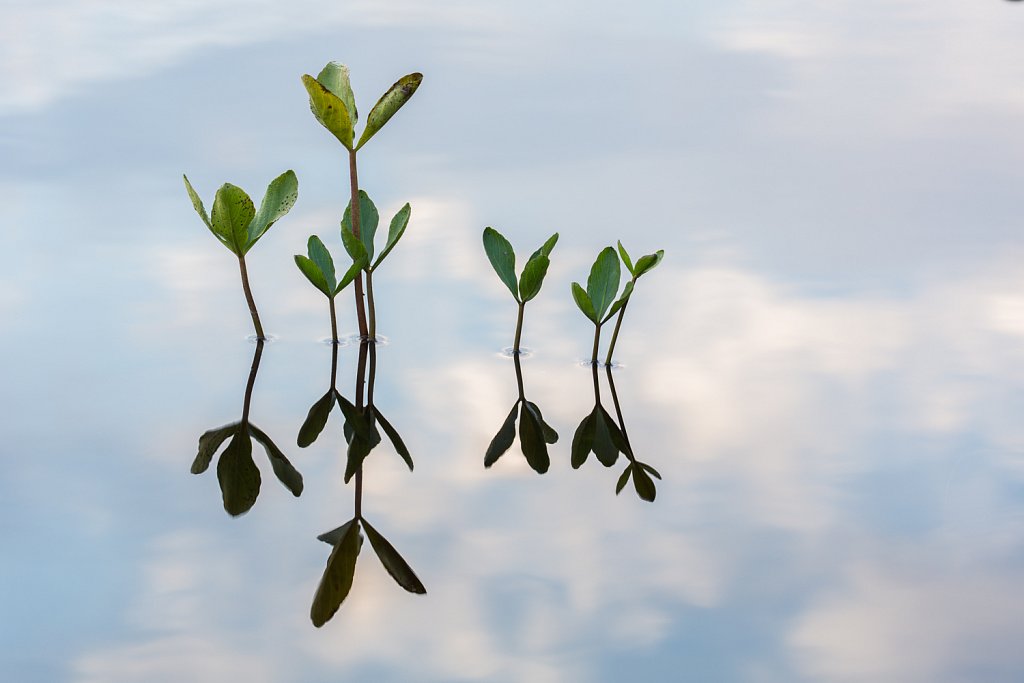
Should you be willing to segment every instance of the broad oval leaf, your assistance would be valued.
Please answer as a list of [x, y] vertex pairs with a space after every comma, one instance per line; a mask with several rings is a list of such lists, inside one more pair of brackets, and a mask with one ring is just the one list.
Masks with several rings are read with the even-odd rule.
[[341, 225], [341, 235], [344, 247], [355, 264], [359, 264], [359, 269], [363, 269], [368, 262], [368, 255], [365, 247], [362, 241], [353, 234], [344, 221]]
[[422, 82], [423, 75], [419, 73], [412, 73], [401, 78], [391, 86], [373, 107], [367, 116], [366, 126], [356, 147], [357, 151], [382, 128], [387, 122], [411, 97]]
[[247, 429], [242, 428], [236, 432], [221, 456], [217, 467], [218, 479], [222, 493], [224, 509], [232, 516], [238, 516], [250, 510], [255, 503], [259, 493], [261, 480], [260, 473], [251, 456], [252, 446]]
[[558, 438], [558, 434], [544, 419], [540, 409], [535, 403], [527, 401], [526, 404], [527, 408], [532, 411], [541, 426], [543, 438], [547, 444], [553, 444], [557, 442]]
[[399, 434], [380, 412], [375, 409], [375, 413], [376, 419], [388, 437], [396, 451], [406, 464], [411, 472], [414, 470], [414, 464], [411, 455]]
[[332, 92], [325, 85], [307, 74], [302, 76], [302, 81], [309, 96], [311, 110], [319, 122], [329, 131], [349, 150], [353, 150], [353, 125], [346, 106], [342, 99]]
[[645, 470], [636, 463], [632, 463], [631, 466], [634, 486], [637, 493], [642, 500], [649, 502], [653, 502], [656, 497], [656, 487], [653, 481]]
[[601, 320], [608, 308], [614, 300], [619, 287], [620, 275], [620, 264], [618, 255], [612, 247], [607, 247], [601, 251], [592, 267], [587, 283], [587, 292], [595, 313], [595, 320]]
[[297, 200], [298, 188], [297, 177], [293, 171], [289, 170], [272, 180], [269, 185], [259, 208], [248, 227], [247, 238], [245, 248], [246, 252], [260, 239], [273, 224], [289, 212]]
[[579, 283], [573, 282], [571, 286], [573, 297], [578, 307], [585, 316], [596, 324], [599, 322], [597, 315], [589, 296]]
[[597, 407], [593, 411], [581, 421], [574, 435], [571, 447], [571, 465], [573, 469], [577, 469], [585, 463], [589, 454], [593, 449], [595, 431]]
[[314, 597], [311, 609], [311, 620], [315, 627], [320, 627], [333, 617], [349, 593], [353, 582], [356, 563], [362, 542], [358, 520], [352, 520], [344, 534], [335, 546], [328, 560], [326, 568]]
[[658, 471], [649, 465], [638, 461], [637, 464], [642, 468], [655, 477], [661, 481], [662, 477]]
[[284, 454], [273, 442], [265, 432], [250, 424], [250, 430], [254, 439], [263, 446], [271, 463], [272, 468], [277, 478], [295, 497], [299, 497], [303, 490], [303, 480], [301, 474], [297, 471]]
[[[379, 223], [379, 214], [376, 207], [365, 191], [359, 190], [359, 226], [358, 237], [365, 248], [367, 264], [372, 261], [374, 250], [374, 243], [375, 233]], [[342, 231], [348, 231], [356, 236], [356, 231], [353, 227], [351, 213], [351, 200], [345, 210], [342, 221]]]
[[311, 406], [305, 420], [300, 428], [297, 439], [297, 445], [302, 448], [306, 448], [314, 442], [322, 431], [328, 420], [335, 401], [335, 394], [333, 388]]
[[637, 278], [656, 267], [661, 261], [664, 255], [664, 250], [659, 250], [654, 254], [646, 255], [640, 258], [637, 262], [635, 270], [635, 277]]
[[345, 104], [353, 128], [358, 120], [358, 114], [353, 93], [350, 82], [350, 69], [345, 65], [332, 61], [327, 64], [318, 75], [316, 79]]
[[620, 452], [610, 432], [618, 429], [602, 406], [596, 408], [593, 451], [600, 462], [607, 467], [614, 465]]
[[532, 299], [539, 293], [550, 262], [547, 255], [541, 253], [530, 259], [524, 267], [522, 274], [519, 281], [519, 289], [521, 300], [524, 303]]
[[376, 268], [385, 258], [396, 245], [403, 235], [407, 227], [411, 213], [411, 207], [407, 202], [393, 218], [390, 224], [389, 229], [386, 246], [373, 264], [371, 270]]
[[309, 237], [307, 244], [307, 252], [310, 258], [317, 266], [324, 277], [327, 288], [324, 292], [331, 296], [337, 286], [334, 262], [329, 251], [317, 235], [313, 235]]
[[194, 208], [205, 224], [218, 240], [230, 248], [232, 247], [227, 240], [215, 230], [207, 213], [201, 199], [196, 191], [195, 191], [187, 177], [183, 173], [183, 177], [187, 192]]
[[631, 463], [625, 469], [620, 476], [617, 482], [616, 487], [616, 495], [619, 495], [627, 483], [632, 472], [633, 467]]
[[332, 296], [332, 292], [328, 289], [326, 280], [323, 274], [315, 263], [310, 259], [302, 255], [294, 255], [295, 262], [299, 269], [311, 283], [319, 290], [327, 296]]
[[513, 406], [506, 419], [497, 433], [489, 445], [485, 454], [484, 463], [485, 468], [491, 467], [512, 445], [515, 435], [515, 427], [517, 411], [519, 407], [518, 400]]
[[520, 300], [515, 270], [515, 256], [513, 248], [506, 238], [493, 228], [487, 226], [483, 232], [483, 245], [492, 267], [518, 302]]
[[519, 419], [519, 431], [520, 445], [523, 453], [532, 469], [542, 475], [549, 469], [550, 461], [545, 442], [541, 425], [538, 419], [528, 407], [525, 401], [521, 404]]
[[399, 585], [409, 592], [417, 594], [425, 594], [426, 590], [422, 583], [409, 565], [389, 542], [367, 522], [363, 520], [362, 525], [375, 552], [386, 570]]
[[248, 227], [255, 215], [255, 208], [249, 196], [240, 188], [229, 183], [225, 183], [216, 193], [212, 211], [212, 220], [213, 230], [222, 237], [222, 241], [238, 256], [244, 255], [248, 238]]
[[617, 242], [618, 251], [623, 263], [631, 275], [635, 275], [634, 267], [630, 257], [628, 253], [625, 249], [620, 241]]
[[205, 472], [208, 468], [213, 456], [224, 441], [238, 429], [240, 422], [235, 422], [208, 431], [200, 435], [197, 454], [191, 467], [191, 473], [198, 474]]

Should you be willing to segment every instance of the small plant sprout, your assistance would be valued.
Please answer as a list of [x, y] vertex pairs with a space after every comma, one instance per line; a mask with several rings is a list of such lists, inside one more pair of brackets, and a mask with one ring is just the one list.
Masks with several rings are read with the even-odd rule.
[[249, 196], [243, 189], [226, 182], [216, 193], [211, 214], [208, 216], [201, 200], [187, 178], [183, 176], [186, 189], [195, 209], [205, 224], [219, 241], [237, 256], [244, 292], [258, 339], [266, 339], [250, 288], [245, 260], [245, 255], [273, 224], [285, 215], [296, 202], [298, 190], [297, 177], [290, 169], [272, 181], [268, 187], [258, 212]]
[[293, 256], [299, 269], [314, 286], [328, 298], [331, 322], [332, 340], [334, 344], [339, 344], [335, 304], [335, 298], [348, 284], [352, 282], [363, 266], [362, 262], [354, 262], [339, 281], [336, 281], [336, 274], [333, 260], [329, 252], [319, 237], [314, 235], [309, 237], [307, 247], [308, 256], [298, 255]]
[[539, 293], [550, 262], [550, 254], [558, 239], [558, 233], [554, 234], [538, 249], [528, 259], [517, 282], [515, 271], [515, 253], [507, 239], [491, 227], [486, 227], [483, 232], [483, 245], [489, 260], [496, 273], [512, 294], [519, 305], [517, 323], [512, 353], [517, 356], [520, 352], [520, 344], [525, 305]]
[[571, 288], [575, 302], [584, 315], [594, 323], [595, 329], [591, 363], [598, 364], [598, 350], [601, 328], [605, 322], [621, 308], [623, 300], [614, 301], [619, 286], [620, 276], [619, 260], [614, 248], [609, 246], [600, 252], [590, 272], [585, 291], [579, 283], [573, 281]]
[[612, 363], [613, 353], [624, 314], [636, 282], [642, 275], [656, 267], [661, 261], [664, 255], [664, 250], [659, 250], [653, 254], [645, 255], [639, 258], [634, 265], [628, 253], [619, 240], [618, 245], [618, 251], [623, 263], [629, 271], [632, 277], [625, 287], [622, 295], [613, 306], [609, 316], [614, 314], [616, 307], [618, 311], [618, 315], [609, 347], [605, 363], [609, 367]]
[[549, 469], [550, 461], [547, 446], [557, 442], [558, 434], [544, 419], [539, 406], [525, 398], [523, 378], [519, 355], [513, 355], [518, 389], [518, 397], [502, 426], [489, 445], [485, 454], [484, 463], [485, 468], [489, 468], [512, 446], [516, 433], [516, 421], [518, 415], [520, 448], [530, 467], [540, 474], [544, 474]]
[[[396, 245], [403, 235], [408, 225], [411, 213], [410, 205], [406, 203], [391, 220], [385, 247], [374, 260], [374, 240], [379, 221], [379, 212], [366, 192], [359, 190], [359, 211], [355, 212], [350, 204], [346, 209], [341, 224], [341, 233], [344, 245], [353, 261], [353, 267], [359, 266], [366, 275], [366, 293], [368, 312], [368, 328], [365, 338], [372, 342], [376, 339], [376, 320], [373, 290], [373, 274]], [[353, 215], [361, 215], [361, 228], [358, 232], [354, 228]]]
[[[315, 78], [307, 74], [302, 76], [302, 81], [309, 96], [310, 107], [315, 117], [348, 151], [349, 160], [351, 221], [354, 236], [361, 237], [361, 225], [357, 163], [357, 153], [394, 115], [412, 96], [424, 77], [419, 73], [408, 74], [393, 84], [371, 109], [361, 136], [355, 142], [355, 127], [358, 121], [358, 113], [351, 85], [348, 67], [336, 62], [329, 62]], [[356, 308], [360, 335], [365, 338], [369, 335], [364, 304], [362, 278], [361, 274], [355, 278]]]

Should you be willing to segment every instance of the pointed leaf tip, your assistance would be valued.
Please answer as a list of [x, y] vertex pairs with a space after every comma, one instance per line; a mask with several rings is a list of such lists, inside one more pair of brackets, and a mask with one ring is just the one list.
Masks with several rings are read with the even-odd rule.
[[405, 76], [396, 81], [378, 101], [367, 116], [366, 127], [356, 147], [357, 151], [381, 129], [412, 96], [418, 88], [422, 81], [423, 75], [417, 72]]

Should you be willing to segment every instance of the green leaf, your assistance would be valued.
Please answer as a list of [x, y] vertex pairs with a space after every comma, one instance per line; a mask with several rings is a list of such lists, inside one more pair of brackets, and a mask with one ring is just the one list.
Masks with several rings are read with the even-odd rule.
[[628, 481], [633, 468], [632, 463], [627, 466], [620, 476], [617, 482], [616, 487], [616, 495], [618, 495], [623, 489]]
[[309, 257], [317, 266], [324, 277], [325, 283], [327, 287], [326, 292], [330, 297], [337, 287], [335, 269], [332, 257], [326, 247], [317, 235], [313, 235], [309, 237], [307, 244], [307, 250]]
[[518, 400], [513, 406], [502, 426], [489, 445], [485, 455], [484, 462], [485, 469], [491, 467], [512, 445], [515, 435], [515, 427], [517, 411], [519, 407]]
[[368, 262], [368, 256], [365, 246], [361, 240], [354, 235], [344, 221], [341, 223], [341, 234], [344, 247], [355, 264], [359, 264], [359, 269], [363, 269]]
[[328, 288], [324, 275], [313, 261], [305, 256], [301, 255], [294, 255], [295, 262], [299, 269], [314, 286], [328, 297], [332, 296], [332, 292]]
[[635, 277], [637, 278], [656, 267], [661, 261], [664, 255], [664, 250], [659, 250], [654, 254], [642, 256], [637, 262], [635, 270]]
[[311, 110], [319, 122], [329, 131], [349, 150], [353, 150], [353, 124], [346, 105], [341, 98], [332, 92], [324, 85], [309, 75], [302, 75], [302, 81], [309, 96]]
[[630, 465], [633, 473], [633, 481], [636, 492], [642, 500], [649, 502], [654, 502], [656, 495], [656, 487], [653, 481], [645, 470], [634, 463]]
[[244, 255], [248, 236], [248, 227], [255, 214], [255, 209], [249, 196], [240, 188], [229, 183], [225, 183], [216, 193], [212, 211], [212, 220], [213, 230], [222, 237], [222, 242], [238, 256]]
[[483, 243], [485, 251], [493, 268], [500, 278], [508, 288], [517, 301], [520, 301], [515, 272], [515, 256], [513, 248], [506, 238], [493, 228], [487, 226], [483, 232]]
[[365, 440], [369, 441], [372, 437], [365, 413], [356, 407], [339, 393], [335, 392], [338, 403], [346, 419], [346, 423], [356, 435]]
[[260, 207], [248, 227], [245, 249], [247, 251], [260, 239], [273, 224], [289, 212], [297, 200], [298, 184], [294, 171], [289, 170], [270, 182]]
[[606, 247], [598, 256], [592, 268], [587, 284], [587, 293], [594, 309], [595, 315], [595, 320], [601, 320], [614, 299], [618, 290], [620, 277], [620, 261], [613, 247]]
[[231, 516], [238, 516], [245, 513], [254, 505], [259, 493], [261, 480], [260, 473], [251, 456], [252, 446], [247, 428], [242, 428], [236, 432], [218, 461], [217, 472], [225, 509]]
[[409, 592], [417, 594], [425, 594], [426, 590], [422, 583], [409, 565], [389, 542], [367, 522], [363, 520], [362, 525], [373, 548], [386, 570], [399, 585]]
[[227, 425], [207, 431], [199, 437], [198, 452], [191, 467], [191, 473], [198, 474], [205, 472], [208, 468], [213, 456], [224, 441], [236, 431], [241, 422], [234, 422]]
[[582, 420], [575, 432], [571, 447], [571, 465], [573, 469], [577, 469], [585, 463], [589, 454], [593, 449], [597, 416], [597, 408], [595, 405], [595, 409]]
[[364, 263], [365, 262], [360, 261], [356, 262], [353, 262], [342, 278], [334, 292], [335, 296], [336, 295], [349, 285], [362, 270]]
[[344, 528], [344, 533], [336, 544], [328, 560], [326, 568], [314, 597], [311, 609], [311, 621], [318, 628], [332, 618], [351, 590], [357, 559], [362, 543], [358, 520], [353, 519]]
[[423, 76], [419, 73], [412, 73], [401, 78], [381, 97], [368, 114], [365, 128], [356, 149], [360, 148], [382, 128], [393, 115], [409, 100], [421, 83]]
[[531, 254], [530, 259], [537, 257], [540, 254], [550, 257], [550, 254], [558, 240], [559, 234], [555, 233], [539, 248]]
[[[374, 254], [374, 239], [379, 220], [379, 212], [364, 190], [359, 190], [359, 238], [365, 248], [367, 264], [371, 262]], [[352, 225], [351, 214], [351, 202], [349, 202], [342, 219], [342, 232], [348, 231], [354, 235], [355, 231]]]
[[522, 302], [527, 302], [536, 296], [540, 290], [550, 262], [548, 257], [542, 253], [529, 260], [525, 266], [519, 281], [519, 290]]
[[596, 324], [600, 323], [589, 296], [579, 283], [573, 282], [571, 287], [574, 299], [578, 307], [585, 316]]
[[411, 207], [407, 202], [393, 218], [390, 224], [389, 229], [386, 246], [373, 264], [371, 270], [376, 268], [392, 250], [403, 235], [407, 227], [411, 213]]
[[306, 448], [314, 442], [322, 431], [327, 422], [335, 400], [335, 393], [332, 388], [309, 409], [306, 419], [300, 427], [297, 439], [297, 445], [302, 448]]
[[301, 474], [297, 471], [284, 454], [263, 431], [250, 424], [250, 429], [253, 438], [263, 446], [267, 454], [274, 472], [281, 483], [292, 492], [294, 496], [299, 497], [303, 490], [303, 480]]
[[411, 455], [399, 434], [380, 412], [375, 410], [376, 418], [398, 454], [406, 463], [410, 471], [413, 471], [414, 467], [413, 461]]
[[624, 288], [623, 293], [610, 308], [608, 312], [602, 320], [602, 324], [612, 317], [622, 308], [627, 304], [634, 288], [634, 281], [628, 281]]
[[619, 254], [628, 271], [629, 271], [631, 275], [635, 275], [634, 268], [630, 257], [620, 241], [617, 242]]
[[529, 408], [524, 400], [521, 406], [519, 418], [519, 435], [521, 449], [529, 465], [541, 475], [549, 469], [550, 460], [548, 455], [541, 425], [539, 420]]
[[183, 175], [184, 182], [189, 196], [194, 208], [210, 231], [219, 241], [230, 249], [232, 248], [231, 244], [226, 237], [221, 235], [215, 229], [206, 211], [201, 199], [192, 186], [187, 177]]
[[558, 434], [544, 419], [539, 407], [534, 403], [527, 401], [526, 404], [527, 408], [532, 411], [541, 427], [544, 441], [549, 444], [553, 444], [557, 442], [558, 438]]
[[363, 462], [370, 453], [381, 441], [381, 437], [375, 425], [375, 411], [372, 406], [368, 406], [361, 412], [357, 411], [353, 419], [346, 421], [352, 428], [352, 434], [347, 453], [347, 465], [344, 480], [346, 484], [362, 466]]
[[348, 446], [347, 453], [346, 471], [344, 477], [344, 482], [348, 483], [356, 473], [362, 466], [364, 461], [372, 451], [374, 444], [370, 441], [355, 435], [352, 439]]
[[318, 75], [316, 80], [324, 86], [345, 104], [353, 128], [358, 120], [358, 114], [353, 93], [350, 82], [350, 71], [345, 65], [332, 61], [327, 64]]

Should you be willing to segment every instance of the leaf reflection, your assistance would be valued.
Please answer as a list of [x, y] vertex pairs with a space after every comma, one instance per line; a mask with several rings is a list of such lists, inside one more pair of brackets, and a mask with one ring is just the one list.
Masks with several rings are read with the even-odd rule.
[[489, 468], [511, 447], [515, 437], [517, 415], [519, 426], [518, 432], [521, 450], [531, 468], [541, 475], [549, 470], [550, 462], [547, 445], [557, 443], [558, 433], [544, 421], [540, 408], [534, 403], [526, 400], [520, 358], [520, 354], [513, 352], [513, 358], [519, 395], [501, 427], [489, 445], [484, 457], [484, 467]]

